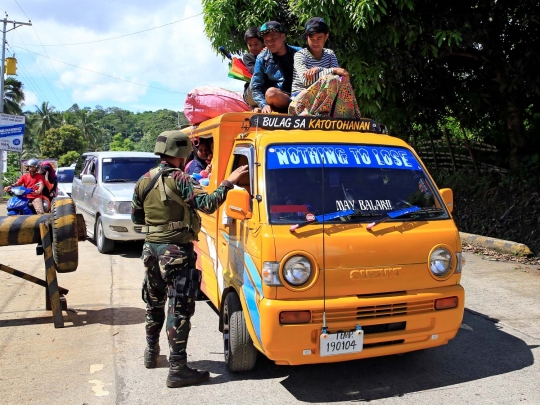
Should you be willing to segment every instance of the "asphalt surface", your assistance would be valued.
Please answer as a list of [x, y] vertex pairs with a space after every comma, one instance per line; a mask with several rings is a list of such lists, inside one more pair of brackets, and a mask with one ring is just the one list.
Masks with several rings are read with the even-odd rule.
[[[466, 310], [463, 323], [457, 337], [446, 346], [409, 354], [327, 365], [289, 367], [277, 366], [260, 355], [255, 371], [231, 375], [224, 366], [221, 334], [217, 331], [217, 315], [203, 302], [198, 302], [188, 346], [190, 366], [208, 369], [211, 373], [211, 380], [204, 385], [170, 390], [164, 385], [168, 369], [165, 334], [161, 338], [162, 353], [156, 369], [148, 370], [143, 367], [144, 335], [144, 305], [140, 297], [142, 267], [139, 257], [142, 244], [121, 245], [113, 255], [100, 255], [93, 244], [88, 241], [79, 244], [80, 262], [77, 272], [58, 275], [60, 285], [70, 290], [67, 298], [69, 310], [64, 313], [65, 329], [54, 329], [50, 312], [46, 310], [43, 288], [0, 271], [0, 404], [167, 404], [179, 402], [190, 404], [227, 404], [340, 403], [367, 401], [379, 404], [495, 404], [540, 403], [540, 368], [535, 361], [540, 356], [540, 270], [536, 267], [493, 261], [467, 253], [462, 282], [466, 291]], [[43, 256], [35, 256], [35, 245], [0, 247], [0, 262], [39, 277], [44, 275]]]

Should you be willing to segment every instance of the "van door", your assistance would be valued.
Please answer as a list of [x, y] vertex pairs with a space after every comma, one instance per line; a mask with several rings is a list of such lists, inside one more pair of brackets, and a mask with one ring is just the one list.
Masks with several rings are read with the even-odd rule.
[[[218, 259], [223, 270], [218, 269], [217, 278], [219, 291], [218, 295], [221, 299], [223, 289], [232, 286], [242, 295], [248, 291], [250, 295], [258, 293], [262, 295], [261, 279], [255, 263], [260, 254], [255, 244], [253, 233], [258, 227], [259, 220], [257, 215], [243, 221], [227, 218], [224, 214], [224, 209], [220, 209], [218, 232]], [[229, 163], [226, 176], [242, 165], [249, 165], [249, 176], [245, 175], [238, 181], [237, 186], [246, 189], [250, 195], [254, 195], [254, 175], [255, 155], [252, 145], [236, 147]]]
[[[88, 229], [93, 236], [94, 233], [95, 225], [96, 213], [94, 209], [91, 204], [91, 199], [95, 198], [94, 197], [94, 192], [96, 191], [97, 183], [97, 178], [96, 181], [93, 185], [86, 185], [81, 183], [81, 200], [80, 207], [85, 217], [86, 224]], [[91, 156], [87, 163], [82, 175], [92, 175], [96, 179], [96, 174], [98, 159], [96, 156]]]

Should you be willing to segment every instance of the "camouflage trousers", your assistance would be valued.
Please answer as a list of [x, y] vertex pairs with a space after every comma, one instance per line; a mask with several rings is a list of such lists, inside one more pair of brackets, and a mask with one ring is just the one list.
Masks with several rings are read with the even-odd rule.
[[159, 334], [165, 322], [165, 301], [169, 296], [166, 327], [169, 344], [170, 354], [176, 356], [187, 357], [186, 350], [189, 332], [191, 327], [190, 320], [195, 311], [195, 300], [185, 294], [177, 294], [177, 280], [186, 280], [185, 277], [191, 269], [195, 269], [195, 255], [192, 244], [175, 245], [146, 242], [143, 247], [142, 258], [145, 269], [145, 276], [142, 291], [143, 300], [146, 304], [146, 334], [148, 344], [155, 344], [159, 339]]

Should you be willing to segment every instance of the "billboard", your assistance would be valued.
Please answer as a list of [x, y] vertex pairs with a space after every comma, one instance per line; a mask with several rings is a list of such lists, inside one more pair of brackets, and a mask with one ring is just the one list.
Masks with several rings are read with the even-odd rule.
[[0, 113], [0, 150], [4, 150], [18, 152], [22, 152], [25, 120], [25, 116], [19, 116]]

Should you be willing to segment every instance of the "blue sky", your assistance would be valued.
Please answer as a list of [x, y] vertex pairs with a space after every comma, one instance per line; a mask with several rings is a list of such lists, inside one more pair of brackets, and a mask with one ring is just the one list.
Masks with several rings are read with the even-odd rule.
[[[228, 67], [226, 62], [210, 48], [209, 39], [205, 36], [201, 0], [153, 1], [128, 0], [0, 0], [0, 13], [8, 13], [8, 20], [32, 22], [33, 26], [22, 26], [7, 33], [6, 56], [16, 56], [18, 63], [17, 79], [25, 85], [26, 109], [33, 110], [35, 105], [47, 101], [61, 111], [68, 109], [75, 102], [81, 107], [115, 106], [136, 112], [166, 108], [182, 112], [186, 94], [196, 86], [217, 86], [240, 92], [243, 88], [242, 82], [227, 78]], [[129, 35], [144, 30], [149, 31]]]

